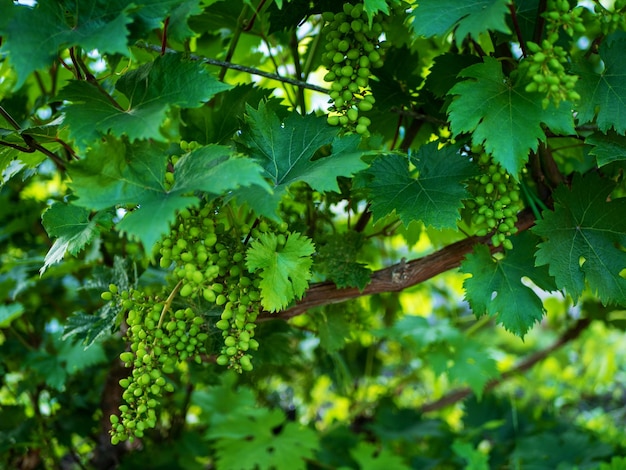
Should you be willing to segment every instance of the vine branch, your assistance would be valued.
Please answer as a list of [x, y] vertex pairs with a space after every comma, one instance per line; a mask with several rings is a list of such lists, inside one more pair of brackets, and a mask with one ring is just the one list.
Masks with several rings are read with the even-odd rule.
[[[548, 347], [532, 354], [516, 366], [502, 374], [499, 378], [489, 381], [486, 385], [484, 391], [489, 391], [510, 379], [532, 368], [533, 366], [547, 357], [553, 352], [570, 342], [579, 337], [582, 332], [586, 329], [591, 322], [587, 317], [579, 320], [570, 328], [554, 343]], [[473, 391], [468, 387], [450, 392], [439, 399], [422, 406], [419, 411], [423, 413], [435, 411], [454, 404], [472, 395]]]
[[[260, 76], [281, 82], [288, 83], [292, 85], [308, 89], [322, 93], [328, 94], [329, 90], [325, 88], [303, 81], [287, 77], [283, 77], [273, 73], [267, 72], [262, 70], [225, 61], [200, 56], [193, 54], [189, 54], [188, 57], [192, 60], [200, 61], [207, 64], [216, 66], [240, 71], [254, 75]], [[137, 46], [155, 52], [161, 52], [161, 46], [152, 44], [138, 43]], [[166, 53], [178, 53], [178, 51], [170, 48], [166, 48]]]
[[[457, 268], [461, 263], [466, 255], [471, 252], [475, 244], [488, 243], [490, 239], [490, 234], [483, 237], [472, 236], [449, 245], [429, 255], [410, 261], [404, 261], [389, 267], [376, 271], [372, 275], [371, 282], [361, 291], [357, 288], [338, 288], [331, 280], [312, 285], [301, 300], [293, 306], [275, 315], [264, 311], [259, 317], [259, 321], [268, 320], [277, 318], [288, 319], [304, 313], [311, 308], [343, 302], [363, 296], [387, 292], [398, 292], [407, 288], [423, 282], [451, 269]], [[520, 213], [517, 226], [520, 232], [528, 229], [534, 225], [534, 217], [531, 211], [527, 210]], [[501, 247], [496, 248], [490, 245], [492, 253], [500, 251]]]

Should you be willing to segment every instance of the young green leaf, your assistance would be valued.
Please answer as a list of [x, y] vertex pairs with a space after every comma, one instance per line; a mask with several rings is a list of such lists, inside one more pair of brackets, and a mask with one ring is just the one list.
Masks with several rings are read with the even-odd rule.
[[312, 458], [319, 446], [317, 433], [296, 423], [286, 422], [284, 414], [281, 410], [263, 408], [251, 416], [238, 416], [213, 426], [207, 434], [208, 438], [216, 440], [215, 444], [217, 463], [220, 469], [229, 470], [260, 470], [283, 469], [305, 470], [307, 466], [306, 459]]
[[535, 267], [532, 255], [538, 240], [526, 231], [515, 237], [514, 249], [508, 252], [503, 259], [496, 259], [492, 257], [487, 247], [483, 245], [477, 245], [472, 253], [468, 255], [461, 265], [461, 271], [472, 276], [464, 281], [465, 296], [477, 317], [486, 314], [497, 318], [497, 322], [516, 335], [523, 337], [535, 322], [540, 321], [545, 312], [542, 301], [533, 290], [522, 282], [525, 277], [529, 278], [540, 288], [549, 291], [556, 291], [556, 286], [546, 268]]
[[316, 270], [324, 274], [340, 288], [351, 287], [356, 287], [363, 290], [370, 281], [371, 271], [365, 264], [356, 261], [358, 254], [364, 243], [364, 234], [350, 231], [340, 235], [338, 234], [332, 237], [324, 244], [320, 246], [316, 258], [315, 266]]
[[505, 19], [508, 12], [508, 0], [421, 0], [411, 14], [412, 21], [411, 26], [416, 36], [431, 37], [436, 36], [443, 37], [454, 30], [456, 43], [459, 47], [468, 35], [477, 40], [481, 34], [491, 30], [509, 33], [510, 29], [507, 25]]
[[315, 250], [314, 245], [310, 239], [298, 233], [292, 233], [287, 236], [284, 246], [279, 246], [279, 238], [274, 233], [266, 233], [252, 243], [246, 254], [246, 267], [252, 272], [259, 270], [262, 279], [260, 284], [261, 294], [261, 303], [264, 309], [273, 312], [283, 309], [294, 299], [301, 298], [308, 286], [308, 282], [311, 278], [310, 268], [312, 264], [311, 256]]
[[510, 83], [503, 73], [501, 63], [494, 58], [485, 57], [483, 63], [473, 65], [460, 72], [459, 76], [469, 79], [456, 84], [448, 93], [457, 96], [448, 107], [452, 132], [456, 135], [466, 132], [472, 132], [472, 142], [477, 145], [484, 144], [485, 150], [504, 168], [511, 174], [517, 177], [528, 159], [529, 151], [537, 149], [539, 140], [545, 140], [546, 136], [542, 124], [547, 125], [554, 134], [575, 134], [572, 114], [567, 103], [562, 103], [558, 109], [551, 105], [545, 111], [542, 107], [540, 94], [525, 93], [523, 85]]
[[112, 217], [110, 213], [100, 212], [91, 217], [91, 212], [84, 208], [73, 205], [61, 203], [54, 203], [42, 216], [42, 224], [50, 237], [57, 237], [45, 258], [44, 263], [39, 272], [43, 273], [50, 265], [62, 260], [66, 252], [76, 255], [97, 236], [102, 228], [110, 228], [112, 224]]
[[626, 245], [626, 198], [606, 201], [612, 187], [596, 173], [590, 173], [584, 176], [576, 174], [570, 188], [561, 185], [554, 193], [555, 207], [554, 212], [546, 211], [533, 229], [534, 233], [546, 239], [539, 246], [536, 256], [536, 265], [547, 265], [550, 273], [555, 277], [558, 287], [566, 290], [575, 303], [583, 293], [586, 281], [593, 293], [605, 304], [611, 303], [626, 304], [626, 279], [620, 275], [626, 265], [626, 254], [623, 250]]
[[425, 225], [437, 228], [454, 228], [460, 217], [461, 201], [469, 196], [463, 182], [475, 174], [475, 167], [468, 159], [461, 156], [456, 147], [449, 146], [438, 149], [438, 143], [431, 143], [420, 148], [416, 156], [410, 160], [415, 166], [415, 172], [410, 171], [408, 158], [398, 155], [389, 155], [377, 158], [365, 174], [371, 179], [366, 186], [370, 189], [371, 207], [375, 219], [380, 219], [395, 211], [406, 227], [414, 220], [421, 220]]

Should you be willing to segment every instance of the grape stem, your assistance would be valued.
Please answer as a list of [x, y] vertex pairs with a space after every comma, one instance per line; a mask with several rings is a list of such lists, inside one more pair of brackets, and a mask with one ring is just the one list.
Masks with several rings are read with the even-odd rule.
[[170, 308], [174, 298], [182, 286], [183, 280], [181, 279], [176, 285], [171, 292], [166, 300], [164, 305], [157, 325], [157, 329], [160, 329], [161, 327], [166, 313]]

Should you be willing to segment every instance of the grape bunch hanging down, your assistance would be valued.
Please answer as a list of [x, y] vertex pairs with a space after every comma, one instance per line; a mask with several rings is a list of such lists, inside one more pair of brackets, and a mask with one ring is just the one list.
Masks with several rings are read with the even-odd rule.
[[359, 116], [359, 112], [366, 112], [372, 109], [375, 101], [369, 87], [369, 79], [372, 68], [379, 68], [383, 65], [382, 50], [387, 45], [381, 38], [384, 32], [383, 15], [377, 15], [370, 25], [361, 3], [354, 5], [344, 2], [343, 11], [336, 13], [326, 12], [321, 16], [327, 23], [321, 33], [327, 41], [322, 59], [329, 72], [324, 76], [324, 80], [331, 83], [329, 114], [327, 120], [330, 125], [338, 125], [362, 135], [368, 135], [368, 127], [372, 122], [365, 116]]
[[[200, 363], [207, 352], [205, 344], [209, 337], [207, 318], [202, 314], [216, 306], [223, 311], [215, 326], [222, 332], [223, 344], [215, 362], [240, 372], [253, 370], [249, 351], [258, 349], [259, 344], [254, 338], [255, 321], [261, 308], [258, 278], [246, 270], [245, 263], [246, 240], [260, 236], [271, 228], [266, 222], [260, 221], [251, 227], [245, 225], [229, 226], [229, 216], [220, 212], [220, 207], [213, 203], [206, 203], [199, 208], [182, 210], [170, 232], [157, 246], [159, 267], [168, 270], [170, 283], [160, 294], [154, 295], [135, 289], [120, 292], [117, 286], [111, 285], [108, 291], [102, 293], [103, 300], [117, 302], [126, 313], [127, 330], [125, 336], [130, 347], [120, 355], [121, 362], [133, 372], [121, 382], [124, 404], [120, 406], [120, 414], [111, 416], [113, 443], [142, 437], [145, 430], [156, 426], [156, 408], [163, 393], [174, 391], [166, 376], [175, 372], [179, 364], [190, 359]], [[287, 228], [277, 227], [277, 232]]]
[[190, 308], [172, 310], [172, 295], [166, 299], [158, 296], [151, 296], [137, 289], [119, 292], [117, 286], [113, 285], [101, 295], [104, 300], [118, 300], [127, 312], [126, 322], [128, 326], [125, 337], [130, 346], [130, 350], [120, 353], [120, 360], [133, 371], [128, 377], [119, 381], [123, 390], [122, 397], [125, 403], [119, 407], [120, 415], [111, 415], [111, 440], [114, 445], [125, 440], [143, 437], [145, 430], [155, 427], [157, 420], [156, 410], [163, 392], [173, 392], [173, 384], [167, 380], [167, 374], [173, 373], [178, 363], [193, 357], [196, 362], [202, 361], [200, 355], [206, 352], [204, 344], [208, 337], [204, 327], [205, 320]]
[[523, 208], [520, 198], [519, 183], [488, 155], [482, 152], [477, 162], [480, 168], [480, 173], [470, 181], [468, 188], [474, 198], [465, 202], [465, 207], [470, 213], [471, 225], [477, 229], [476, 235], [483, 236], [493, 232], [491, 239], [493, 245], [497, 247], [501, 245], [507, 249], [512, 249], [512, 243], [509, 237], [518, 231], [516, 225], [518, 212]]
[[178, 225], [173, 227], [169, 235], [161, 241], [159, 250], [160, 258], [159, 264], [163, 268], [172, 268], [171, 274], [180, 287], [179, 296], [195, 303], [201, 299], [222, 309], [221, 319], [215, 324], [222, 332], [224, 343], [216, 362], [221, 365], [227, 365], [239, 372], [252, 370], [251, 357], [247, 351], [258, 349], [258, 342], [253, 338], [256, 319], [260, 309], [259, 280], [247, 271], [244, 260], [246, 247], [245, 239], [270, 228], [263, 221], [251, 230], [248, 226], [241, 226], [237, 229], [226, 225], [228, 218], [219, 216], [219, 209], [209, 202], [199, 209], [184, 210], [179, 214]]
[[561, 45], [557, 45], [560, 29], [564, 31], [571, 37], [574, 32], [585, 33], [585, 27], [582, 22], [583, 7], [577, 7], [571, 10], [568, 0], [548, 0], [545, 14], [547, 37], [539, 43], [527, 42], [527, 48], [531, 54], [523, 68], [527, 68], [527, 74], [531, 77], [531, 81], [526, 85], [525, 90], [530, 93], [537, 92], [545, 95], [542, 101], [542, 107], [547, 108], [551, 101], [557, 106], [563, 101], [576, 101], [580, 99], [580, 95], [574, 89], [579, 76], [568, 73], [570, 57], [568, 52]]

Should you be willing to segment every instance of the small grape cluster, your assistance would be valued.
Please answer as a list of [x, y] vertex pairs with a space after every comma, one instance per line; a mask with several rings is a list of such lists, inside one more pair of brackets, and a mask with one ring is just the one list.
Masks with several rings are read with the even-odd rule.
[[127, 312], [126, 322], [128, 326], [125, 337], [131, 349], [120, 353], [120, 360], [133, 371], [128, 377], [120, 380], [120, 384], [123, 389], [122, 397], [125, 403], [119, 406], [120, 414], [110, 416], [111, 426], [111, 441], [114, 445], [123, 441], [143, 437], [145, 430], [156, 427], [156, 409], [164, 391], [173, 392], [173, 384], [166, 379], [167, 374], [173, 373], [177, 364], [191, 357], [197, 362], [201, 362], [200, 354], [207, 353], [204, 344], [209, 335], [203, 330], [204, 318], [195, 314], [192, 308], [179, 309], [172, 313], [171, 308], [172, 294], [165, 300], [148, 295], [141, 291], [135, 289], [119, 292], [117, 287], [113, 284], [101, 295], [104, 300], [119, 302]]
[[545, 110], [552, 101], [557, 106], [563, 101], [576, 101], [580, 99], [580, 95], [574, 89], [578, 79], [577, 75], [567, 74], [566, 69], [569, 59], [567, 51], [561, 46], [555, 45], [559, 38], [559, 29], [562, 28], [568, 35], [572, 36], [574, 32], [585, 32], [581, 16], [582, 8], [576, 8], [570, 11], [568, 0], [550, 0], [548, 4], [548, 9], [544, 15], [547, 21], [547, 37], [539, 44], [532, 42], [527, 43], [528, 50], [532, 53], [525, 65], [527, 69], [527, 74], [531, 76], [531, 82], [526, 85], [525, 91], [530, 93], [537, 92], [544, 94], [542, 105]]
[[[544, 16], [547, 22], [546, 29], [549, 39], [551, 35], [558, 34], [559, 29], [563, 29], [568, 36], [572, 37], [575, 32], [583, 34], [586, 32], [582, 16], [584, 10], [583, 6], [570, 9], [570, 5], [568, 0], [548, 0]], [[552, 44], [559, 38], [553, 38]]]
[[366, 112], [372, 110], [375, 100], [368, 85], [372, 68], [379, 68], [383, 65], [382, 50], [387, 44], [379, 39], [385, 30], [381, 15], [377, 15], [370, 26], [362, 3], [353, 4], [343, 3], [343, 11], [336, 13], [326, 12], [321, 16], [327, 23], [321, 32], [327, 41], [322, 61], [329, 71], [324, 77], [325, 81], [331, 83], [329, 114], [327, 120], [329, 124], [335, 126], [340, 125], [359, 134], [367, 136], [371, 120], [365, 116], [359, 116], [359, 112]]
[[615, 2], [610, 9], [606, 7], [599, 2], [595, 2], [594, 6], [594, 10], [600, 23], [600, 31], [603, 36], [607, 36], [619, 29], [626, 30], [626, 12], [624, 11], [626, 8], [626, 2], [621, 0]]
[[259, 345], [254, 338], [255, 321], [260, 310], [260, 292], [258, 288], [260, 280], [253, 276], [246, 270], [244, 257], [246, 248], [245, 237], [259, 233], [257, 228], [252, 229], [244, 224], [237, 233], [234, 227], [227, 227], [223, 222], [217, 222], [219, 208], [209, 203], [198, 209], [184, 210], [179, 213], [177, 225], [173, 227], [169, 235], [161, 241], [159, 246], [160, 266], [165, 269], [172, 269], [171, 274], [177, 282], [181, 285], [179, 295], [192, 301], [202, 299], [223, 309], [220, 320], [215, 325], [221, 330], [224, 338], [224, 345], [217, 359], [218, 364], [227, 365], [239, 372], [252, 370], [251, 357], [247, 351], [257, 349]]
[[507, 249], [512, 249], [512, 244], [509, 237], [517, 232], [517, 214], [523, 207], [520, 197], [519, 184], [499, 164], [495, 163], [489, 155], [482, 153], [478, 159], [478, 164], [481, 171], [470, 183], [468, 189], [475, 198], [465, 201], [465, 208], [471, 212], [470, 220], [472, 225], [477, 228], [476, 235], [483, 236], [493, 232], [491, 239], [493, 245], [497, 247], [501, 245]]

